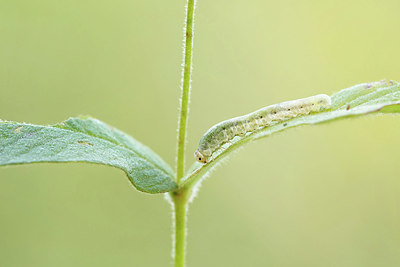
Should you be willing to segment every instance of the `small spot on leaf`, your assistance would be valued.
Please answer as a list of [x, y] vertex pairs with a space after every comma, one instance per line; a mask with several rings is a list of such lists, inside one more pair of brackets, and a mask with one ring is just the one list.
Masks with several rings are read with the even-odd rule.
[[21, 131], [24, 127], [25, 126], [20, 126], [16, 127], [13, 131], [15, 133], [20, 133]]
[[95, 146], [93, 144], [87, 141], [77, 141], [79, 144], [86, 145]]

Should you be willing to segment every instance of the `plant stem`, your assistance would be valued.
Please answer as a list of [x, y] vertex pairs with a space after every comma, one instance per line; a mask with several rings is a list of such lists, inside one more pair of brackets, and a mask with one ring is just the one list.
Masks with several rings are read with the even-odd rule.
[[185, 148], [186, 138], [186, 133], [189, 107], [190, 89], [191, 80], [192, 62], [193, 34], [194, 14], [195, 4], [195, 0], [188, 0], [187, 3], [186, 15], [185, 34], [184, 57], [183, 77], [180, 104], [179, 132], [178, 133], [177, 156], [177, 164], [176, 168], [177, 174], [177, 183], [179, 184], [180, 180], [183, 176], [184, 172]]
[[[193, 34], [195, 0], [187, 0], [184, 47], [184, 65], [182, 73], [182, 84], [180, 102], [180, 112], [177, 148], [177, 152], [176, 171], [177, 175], [176, 179], [178, 186], [184, 173], [185, 159], [186, 134], [188, 117], [190, 93], [192, 62]], [[185, 267], [185, 252], [186, 230], [186, 220], [188, 204], [188, 196], [191, 192], [187, 188], [183, 188], [170, 194], [174, 207], [174, 253], [175, 267]]]
[[172, 197], [174, 205], [174, 214], [175, 222], [174, 220], [175, 228], [175, 245], [174, 249], [175, 253], [174, 257], [175, 263], [175, 267], [185, 267], [185, 251], [186, 231], [187, 207], [188, 203], [186, 195], [186, 191], [182, 193], [171, 193], [174, 194]]

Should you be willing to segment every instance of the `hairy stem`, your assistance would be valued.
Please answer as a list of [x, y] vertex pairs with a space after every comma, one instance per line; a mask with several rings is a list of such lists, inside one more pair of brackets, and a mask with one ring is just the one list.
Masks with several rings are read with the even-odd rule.
[[[191, 79], [192, 65], [193, 32], [195, 0], [187, 0], [185, 31], [184, 58], [184, 65], [182, 73], [182, 84], [180, 102], [180, 113], [178, 131], [177, 153], [176, 170], [177, 175], [176, 179], [179, 186], [180, 181], [184, 174], [185, 158], [186, 133], [188, 117]], [[188, 202], [188, 195], [190, 190], [183, 188], [178, 191], [170, 194], [173, 202], [174, 208], [174, 253], [175, 267], [185, 267], [185, 253], [186, 231], [186, 225]]]
[[182, 193], [173, 193], [172, 197], [174, 208], [174, 221], [175, 227], [174, 250], [175, 254], [174, 257], [175, 263], [175, 267], [185, 267], [185, 251], [186, 231], [187, 207], [188, 203], [186, 195], [186, 191]]
[[182, 84], [181, 96], [180, 101], [180, 108], [179, 129], [178, 133], [177, 156], [177, 164], [176, 168], [177, 174], [177, 183], [179, 184], [180, 180], [183, 176], [184, 172], [185, 146], [186, 140], [186, 132], [187, 126], [189, 105], [190, 89], [191, 80], [192, 62], [193, 34], [194, 11], [195, 7], [195, 0], [188, 0], [187, 4], [186, 15], [185, 34], [184, 57], [183, 77]]

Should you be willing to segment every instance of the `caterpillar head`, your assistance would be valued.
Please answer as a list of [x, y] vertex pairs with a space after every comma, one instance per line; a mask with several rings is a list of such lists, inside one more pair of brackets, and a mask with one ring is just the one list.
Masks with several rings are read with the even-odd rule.
[[209, 158], [205, 156], [198, 150], [197, 149], [194, 155], [196, 160], [202, 163], [207, 163], [208, 159]]

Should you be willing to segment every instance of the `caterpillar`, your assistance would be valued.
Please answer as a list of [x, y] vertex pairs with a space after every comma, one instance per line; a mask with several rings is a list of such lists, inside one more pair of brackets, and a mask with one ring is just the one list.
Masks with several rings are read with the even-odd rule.
[[255, 132], [261, 129], [280, 122], [302, 115], [306, 115], [312, 112], [318, 112], [331, 107], [331, 98], [327, 95], [321, 94], [315, 96], [281, 103], [265, 107], [249, 114], [223, 121], [213, 126], [205, 133], [201, 139], [198, 147], [194, 154], [196, 160], [202, 163], [207, 163], [214, 152], [218, 150], [223, 145], [231, 141], [236, 136], [243, 136], [250, 132]]

